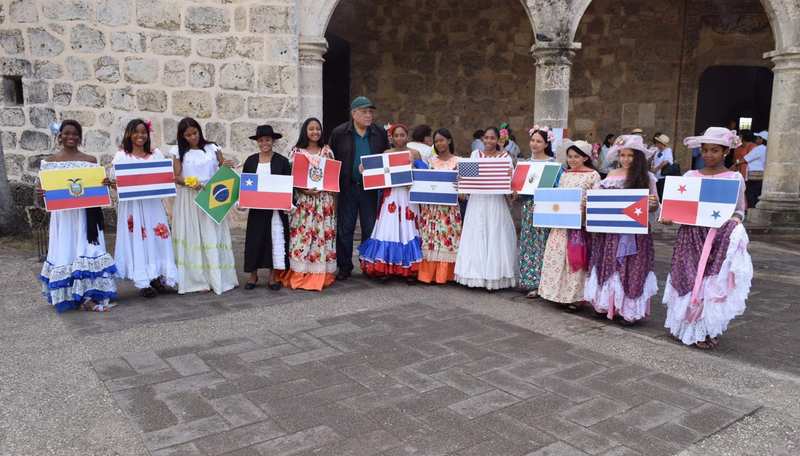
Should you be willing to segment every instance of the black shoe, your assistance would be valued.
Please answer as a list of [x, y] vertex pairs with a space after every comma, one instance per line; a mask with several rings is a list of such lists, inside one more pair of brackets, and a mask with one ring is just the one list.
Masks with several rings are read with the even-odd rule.
[[340, 281], [344, 281], [348, 279], [349, 278], [351, 274], [350, 272], [340, 271], [336, 276], [336, 280]]
[[150, 287], [139, 290], [140, 291], [140, 295], [144, 297], [149, 299], [153, 298], [157, 296], [157, 294], [156, 290]]
[[247, 282], [244, 287], [245, 290], [252, 290], [256, 287], [256, 283]]
[[268, 287], [270, 290], [277, 291], [281, 289], [282, 288], [282, 284], [279, 282], [274, 282], [276, 283], [269, 284]]

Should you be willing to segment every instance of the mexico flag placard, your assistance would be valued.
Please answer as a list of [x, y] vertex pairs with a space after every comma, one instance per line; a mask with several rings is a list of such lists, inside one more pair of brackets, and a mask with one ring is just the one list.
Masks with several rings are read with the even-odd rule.
[[735, 210], [740, 190], [740, 180], [703, 177], [689, 177], [667, 176], [665, 181], [662, 205], [659, 220], [668, 220], [678, 224], [718, 228], [731, 218]]
[[242, 173], [241, 178], [239, 197], [239, 206], [242, 208], [276, 210], [290, 210], [292, 206], [292, 197], [293, 177], [286, 175], [275, 175], [267, 173]]
[[292, 171], [293, 183], [294, 187], [305, 189], [334, 192], [340, 192], [339, 179], [341, 167], [341, 162], [336, 160], [318, 156], [311, 156], [301, 153], [294, 154]]
[[522, 162], [517, 163], [512, 180], [512, 190], [523, 195], [534, 195], [537, 188], [552, 188], [556, 186], [562, 169], [560, 164], [556, 162], [544, 161], [532, 161]]

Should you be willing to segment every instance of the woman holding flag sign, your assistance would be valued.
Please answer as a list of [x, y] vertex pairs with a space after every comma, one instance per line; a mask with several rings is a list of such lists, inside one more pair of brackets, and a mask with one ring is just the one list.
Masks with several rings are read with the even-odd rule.
[[[709, 220], [684, 220], [678, 231], [672, 259], [671, 270], [666, 282], [663, 301], [667, 308], [665, 325], [673, 336], [685, 344], [704, 349], [715, 348], [718, 344], [718, 338], [727, 328], [730, 321], [744, 312], [753, 274], [752, 261], [747, 249], [749, 240], [742, 222], [745, 214], [745, 186], [742, 174], [725, 168], [725, 157], [740, 144], [736, 132], [720, 127], [711, 127], [701, 136], [685, 138], [684, 143], [689, 148], [701, 148], [705, 168], [684, 173], [684, 177], [700, 178], [700, 197], [695, 217], [700, 219], [700, 205], [709, 205], [710, 216], [719, 219], [725, 202], [733, 215], [718, 228], [712, 228]], [[681, 200], [696, 191], [682, 182], [678, 189], [665, 186], [661, 218], [662, 223], [669, 224], [686, 217], [691, 201]], [[712, 204], [704, 202], [703, 194], [704, 183], [714, 183], [716, 188], [731, 187], [724, 192], [716, 194]], [[738, 185], [729, 185], [722, 179], [738, 181]], [[673, 206], [669, 200], [679, 202]]]
[[[336, 226], [335, 193], [325, 191], [297, 188], [298, 196], [290, 215], [289, 270], [280, 280], [287, 288], [320, 291], [334, 283], [337, 265], [336, 252]], [[290, 160], [295, 161], [301, 154], [310, 163], [318, 164], [321, 158], [334, 159], [331, 149], [322, 142], [323, 132], [321, 122], [315, 118], [309, 118], [303, 123], [297, 142], [290, 155]]]
[[[117, 230], [115, 250], [115, 256], [120, 277], [132, 280], [142, 296], [148, 298], [153, 298], [160, 292], [167, 292], [166, 286], [175, 287], [177, 283], [177, 273], [168, 218], [161, 198], [124, 200], [121, 193], [117, 211]], [[141, 119], [133, 119], [127, 124], [122, 141], [122, 149], [117, 152], [112, 162], [115, 165], [131, 166], [138, 163], [142, 164], [166, 159], [160, 150], [151, 148], [150, 125]], [[169, 180], [170, 185], [174, 191], [173, 176], [169, 167], [163, 177]], [[136, 179], [135, 175], [126, 176], [115, 175], [116, 181]], [[156, 182], [158, 175], [142, 179], [142, 183]]]
[[[593, 307], [597, 314], [612, 320], [618, 314], [625, 322], [632, 323], [650, 315], [650, 299], [659, 292], [655, 271], [655, 253], [651, 234], [596, 233], [592, 234], [589, 275], [585, 282], [584, 297]], [[606, 153], [606, 159], [611, 162], [618, 161], [621, 167], [610, 171], [606, 178], [595, 185], [595, 189], [649, 189], [648, 205], [651, 212], [657, 209], [658, 202], [655, 176], [648, 171], [648, 162], [655, 152], [646, 147], [640, 135], [622, 135]], [[647, 208], [637, 208], [643, 217], [647, 216]]]
[[223, 219], [218, 223], [196, 204], [195, 200], [200, 192], [222, 166], [234, 166], [235, 162], [225, 159], [219, 146], [205, 139], [200, 124], [194, 118], [184, 118], [178, 123], [176, 143], [170, 151], [173, 158], [175, 176], [178, 186], [173, 217], [173, 244], [175, 248], [175, 258], [178, 271], [178, 293], [182, 294], [191, 292], [213, 290], [217, 295], [229, 290], [238, 285], [230, 232], [227, 220]]

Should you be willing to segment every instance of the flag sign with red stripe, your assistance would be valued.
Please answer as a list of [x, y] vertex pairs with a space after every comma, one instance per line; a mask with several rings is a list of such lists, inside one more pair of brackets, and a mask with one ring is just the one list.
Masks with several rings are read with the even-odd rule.
[[489, 194], [511, 194], [512, 164], [511, 159], [501, 158], [479, 158], [477, 159], [468, 159], [460, 160], [458, 164], [458, 190], [460, 193]]
[[404, 186], [410, 186], [413, 182], [410, 151], [403, 151], [398, 152], [370, 155], [362, 156], [361, 160], [364, 170], [362, 173], [363, 181], [363, 186], [365, 190]]
[[174, 197], [176, 193], [172, 160], [143, 160], [115, 163], [114, 170], [119, 201], [128, 201], [155, 198]]
[[339, 192], [339, 179], [341, 167], [341, 162], [336, 160], [318, 156], [311, 156], [301, 153], [297, 153], [294, 157], [292, 171], [293, 185], [298, 188], [334, 192]]
[[239, 206], [243, 208], [278, 210], [290, 210], [292, 206], [292, 193], [293, 177], [286, 175], [275, 175], [267, 173], [242, 173], [240, 181], [239, 198]]
[[40, 170], [39, 175], [41, 186], [44, 191], [45, 209], [50, 212], [55, 211], [93, 207], [108, 206], [111, 202], [108, 187], [102, 183], [106, 176], [104, 167], [97, 166], [50, 169]]

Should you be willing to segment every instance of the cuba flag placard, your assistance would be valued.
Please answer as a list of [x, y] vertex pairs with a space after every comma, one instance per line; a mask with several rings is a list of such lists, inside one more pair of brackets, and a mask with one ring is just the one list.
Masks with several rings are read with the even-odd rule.
[[550, 189], [544, 188], [540, 188], [536, 191], [532, 225], [539, 227], [571, 229], [582, 229], [582, 205], [583, 190], [579, 188], [556, 188]]
[[413, 175], [413, 183], [410, 190], [410, 203], [454, 206], [458, 204], [458, 195], [456, 187], [458, 179], [458, 172], [454, 170], [434, 170], [414, 169], [412, 173]]
[[110, 194], [107, 186], [102, 184], [106, 176], [104, 168], [99, 166], [64, 168], [45, 170], [39, 172], [41, 186], [44, 191], [45, 209], [50, 212], [73, 209], [108, 206], [111, 204]]
[[649, 189], [597, 189], [587, 191], [586, 216], [586, 232], [628, 234], [648, 234]]

